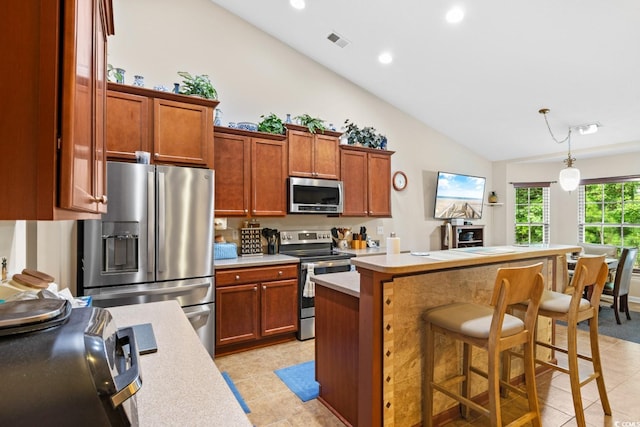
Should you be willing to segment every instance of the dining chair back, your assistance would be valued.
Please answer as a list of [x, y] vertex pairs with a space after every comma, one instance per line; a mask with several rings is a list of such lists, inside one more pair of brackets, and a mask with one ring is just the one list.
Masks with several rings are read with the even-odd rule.
[[602, 293], [613, 297], [613, 307], [617, 324], [621, 324], [619, 311], [625, 312], [627, 320], [631, 320], [628, 304], [628, 297], [631, 279], [635, 260], [638, 252], [638, 248], [623, 248], [617, 267], [614, 282], [606, 282]]

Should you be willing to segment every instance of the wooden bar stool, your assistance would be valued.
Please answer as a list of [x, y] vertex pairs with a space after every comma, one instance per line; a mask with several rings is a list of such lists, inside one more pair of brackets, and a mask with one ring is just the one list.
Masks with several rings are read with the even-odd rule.
[[[468, 419], [471, 409], [489, 417], [492, 426], [502, 426], [502, 421], [500, 406], [500, 385], [528, 398], [529, 411], [509, 425], [521, 425], [531, 421], [534, 426], [541, 426], [539, 407], [535, 383], [534, 346], [534, 336], [538, 307], [544, 287], [542, 272], [542, 262], [531, 266], [498, 269], [490, 306], [471, 303], [454, 303], [433, 308], [424, 313], [423, 318], [426, 324], [423, 415], [423, 426], [433, 426], [433, 395], [436, 390], [461, 403], [464, 410], [461, 414]], [[463, 359], [462, 374], [451, 377], [437, 384], [434, 380], [435, 332], [446, 335], [463, 342]], [[501, 351], [520, 345], [524, 347], [526, 393], [522, 390], [500, 381], [500, 369]], [[488, 378], [489, 407], [485, 408], [471, 400], [470, 373], [478, 374]], [[486, 373], [472, 365], [472, 345], [488, 351], [488, 368]], [[506, 313], [513, 304], [528, 301], [524, 320]], [[452, 385], [457, 387], [462, 384], [458, 392], [452, 391]]]
[[[570, 283], [564, 293], [546, 290], [543, 294], [538, 313], [538, 315], [551, 318], [553, 322], [559, 320], [567, 323], [567, 348], [535, 340], [537, 344], [567, 354], [568, 364], [568, 369], [555, 363], [536, 359], [538, 363], [569, 375], [577, 424], [582, 427], [586, 425], [581, 395], [581, 387], [595, 379], [597, 383], [601, 404], [606, 415], [611, 415], [611, 410], [604, 382], [598, 342], [598, 311], [600, 299], [608, 274], [608, 267], [605, 261], [605, 256], [587, 256], [579, 258]], [[580, 354], [577, 350], [577, 329], [578, 322], [589, 320], [591, 356]], [[592, 362], [593, 373], [581, 382], [578, 364], [578, 358]], [[589, 299], [583, 298], [586, 285], [590, 287], [587, 292]], [[527, 306], [521, 306], [522, 310]]]

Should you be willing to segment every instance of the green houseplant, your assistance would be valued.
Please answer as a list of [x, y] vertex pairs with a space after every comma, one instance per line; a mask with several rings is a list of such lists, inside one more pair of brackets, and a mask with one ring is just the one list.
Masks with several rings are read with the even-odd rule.
[[259, 116], [263, 119], [258, 125], [258, 131], [263, 132], [275, 134], [284, 134], [286, 131], [283, 121], [279, 117], [273, 113], [266, 116], [264, 115]]
[[197, 95], [209, 99], [217, 99], [217, 91], [213, 86], [208, 76], [209, 75], [198, 75], [192, 76], [189, 72], [179, 71], [178, 74], [183, 78], [183, 82], [180, 91], [181, 94], [190, 95]]
[[384, 135], [376, 133], [376, 129], [370, 126], [365, 127], [361, 129], [359, 126], [347, 119], [345, 122], [345, 134], [347, 138], [347, 143], [350, 145], [359, 145], [370, 148], [382, 149], [386, 149], [387, 139]]
[[316, 131], [324, 132], [326, 128], [324, 124], [324, 120], [317, 118], [312, 117], [307, 114], [304, 114], [294, 117], [294, 120], [298, 121], [300, 125], [307, 126], [310, 133], [316, 133]]

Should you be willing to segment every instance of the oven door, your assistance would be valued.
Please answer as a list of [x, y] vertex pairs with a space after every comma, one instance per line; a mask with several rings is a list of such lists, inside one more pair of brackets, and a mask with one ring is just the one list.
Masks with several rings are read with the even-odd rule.
[[298, 333], [298, 339], [303, 340], [315, 337], [315, 297], [303, 297], [304, 289], [310, 264], [314, 265], [314, 276], [331, 273], [342, 272], [346, 272], [351, 270], [351, 266], [350, 259], [338, 259], [336, 260], [327, 260], [311, 262], [302, 262], [300, 265], [299, 291], [300, 311], [300, 325]]

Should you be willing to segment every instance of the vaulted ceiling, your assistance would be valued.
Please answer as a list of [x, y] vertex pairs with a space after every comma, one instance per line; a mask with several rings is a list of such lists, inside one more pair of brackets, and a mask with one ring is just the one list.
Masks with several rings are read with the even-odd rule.
[[[603, 125], [595, 135], [572, 134], [572, 151], [586, 155], [603, 155], [640, 150], [640, 1], [636, 0], [361, 0], [306, 0], [306, 9], [293, 9], [287, 0], [211, 0], [220, 6], [447, 136], [493, 161], [528, 158], [549, 159], [566, 155], [566, 144], [559, 145], [551, 139], [539, 108], [550, 108], [549, 122], [558, 139], [564, 138], [569, 127], [595, 122]], [[464, 11], [464, 19], [455, 25], [446, 21], [445, 14], [456, 5]], [[378, 62], [378, 55], [384, 51], [391, 53], [394, 62], [384, 65]], [[326, 38], [333, 32], [348, 44], [341, 47]]]

